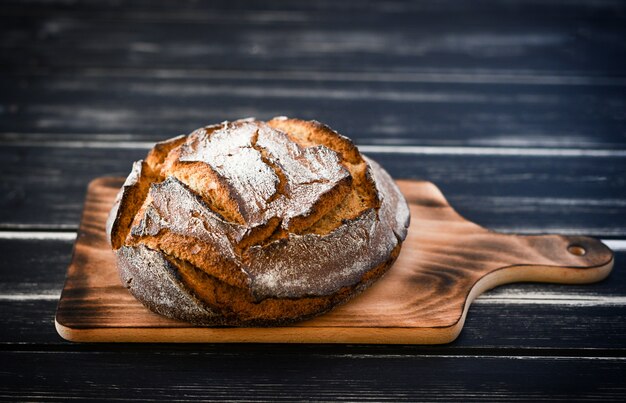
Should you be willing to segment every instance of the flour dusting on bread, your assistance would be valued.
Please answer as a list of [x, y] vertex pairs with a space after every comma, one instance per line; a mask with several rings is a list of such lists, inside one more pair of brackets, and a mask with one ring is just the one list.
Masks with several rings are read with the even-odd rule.
[[[408, 228], [409, 212], [406, 202], [391, 178], [378, 164], [362, 156], [352, 142], [321, 123], [280, 117], [266, 122], [249, 119], [209, 126], [157, 144], [144, 160], [136, 163], [112, 210], [107, 228], [123, 276], [131, 292], [149, 308], [165, 315], [199, 324], [220, 325], [268, 325], [288, 323], [317, 315], [350, 298], [384, 274], [397, 255]], [[166, 278], [168, 284], [156, 293], [155, 277]], [[178, 309], [171, 301], [185, 301], [185, 309]]]

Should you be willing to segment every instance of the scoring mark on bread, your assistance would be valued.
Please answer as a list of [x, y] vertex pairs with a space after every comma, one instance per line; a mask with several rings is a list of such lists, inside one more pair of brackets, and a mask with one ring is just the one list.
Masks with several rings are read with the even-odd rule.
[[[326, 235], [379, 203], [368, 167], [350, 140], [333, 132], [327, 127], [316, 122], [304, 122], [306, 131], [292, 120], [281, 118], [266, 123], [250, 120], [227, 122], [197, 130], [188, 136], [180, 136], [157, 144], [146, 159], [129, 179], [133, 181], [127, 205], [124, 226], [132, 231], [120, 231], [120, 237], [136, 241], [138, 237], [154, 236], [169, 225], [163, 223], [164, 217], [171, 217], [172, 211], [157, 214], [152, 200], [156, 195], [161, 199], [169, 192], [178, 196], [165, 196], [167, 204], [171, 211], [174, 204], [184, 201], [201, 205], [202, 215], [196, 211], [188, 222], [197, 221], [200, 216], [207, 217], [210, 223], [201, 220], [207, 234], [232, 229], [239, 235], [215, 242], [220, 249], [230, 242], [235, 243], [234, 254], [255, 245], [263, 246], [286, 237], [289, 233]], [[183, 232], [191, 229], [173, 225]], [[114, 246], [119, 247], [122, 242], [118, 241]]]

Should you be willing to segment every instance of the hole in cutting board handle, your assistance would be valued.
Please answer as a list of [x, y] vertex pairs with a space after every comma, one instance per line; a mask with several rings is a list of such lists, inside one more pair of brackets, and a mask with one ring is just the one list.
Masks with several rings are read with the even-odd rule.
[[576, 244], [572, 244], [567, 247], [568, 252], [569, 252], [574, 255], [578, 256], [582, 256], [586, 255], [587, 251], [584, 247], [581, 246]]

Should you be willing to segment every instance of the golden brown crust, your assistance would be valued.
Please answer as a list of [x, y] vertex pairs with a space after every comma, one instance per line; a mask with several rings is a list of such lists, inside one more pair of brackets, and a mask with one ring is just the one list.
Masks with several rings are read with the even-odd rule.
[[[357, 293], [382, 274], [397, 255], [408, 226], [408, 206], [391, 179], [381, 167], [362, 156], [352, 142], [321, 123], [282, 118], [276, 118], [266, 123], [253, 120], [227, 122], [197, 130], [188, 136], [182, 136], [157, 144], [143, 162], [138, 162], [121, 191], [108, 223], [108, 229], [125, 281], [136, 275], [141, 281], [131, 281], [133, 294], [153, 310], [196, 323], [237, 325], [286, 323], [321, 313]], [[139, 273], [147, 265], [152, 265], [148, 271], [169, 273], [170, 293], [189, 293], [186, 304], [199, 304], [195, 312], [208, 312], [206, 320], [186, 313], [176, 316], [176, 308], [156, 309], [162, 296], [154, 292], [154, 283], [145, 279], [145, 272]], [[173, 294], [167, 300], [177, 300]]]
[[144, 172], [147, 170], [147, 164], [142, 160], [134, 163], [130, 174], [123, 185], [122, 189], [120, 189], [106, 223], [106, 231], [109, 241], [114, 249], [118, 249], [122, 246], [130, 228], [133, 220], [146, 197], [150, 183], [148, 178], [151, 177]]

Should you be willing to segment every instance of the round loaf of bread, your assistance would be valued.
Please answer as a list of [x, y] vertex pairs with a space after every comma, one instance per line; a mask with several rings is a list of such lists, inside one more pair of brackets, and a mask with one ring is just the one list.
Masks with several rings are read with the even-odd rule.
[[390, 176], [377, 164], [362, 155], [350, 140], [318, 122], [283, 118], [275, 118], [267, 122], [248, 119], [214, 125], [156, 144], [144, 160], [137, 161], [119, 193], [107, 223], [107, 234], [115, 252], [122, 282], [138, 300], [156, 313], [200, 325], [249, 326], [286, 324], [323, 313], [360, 292], [385, 273], [398, 255], [409, 225], [409, 211], [405, 200]]

